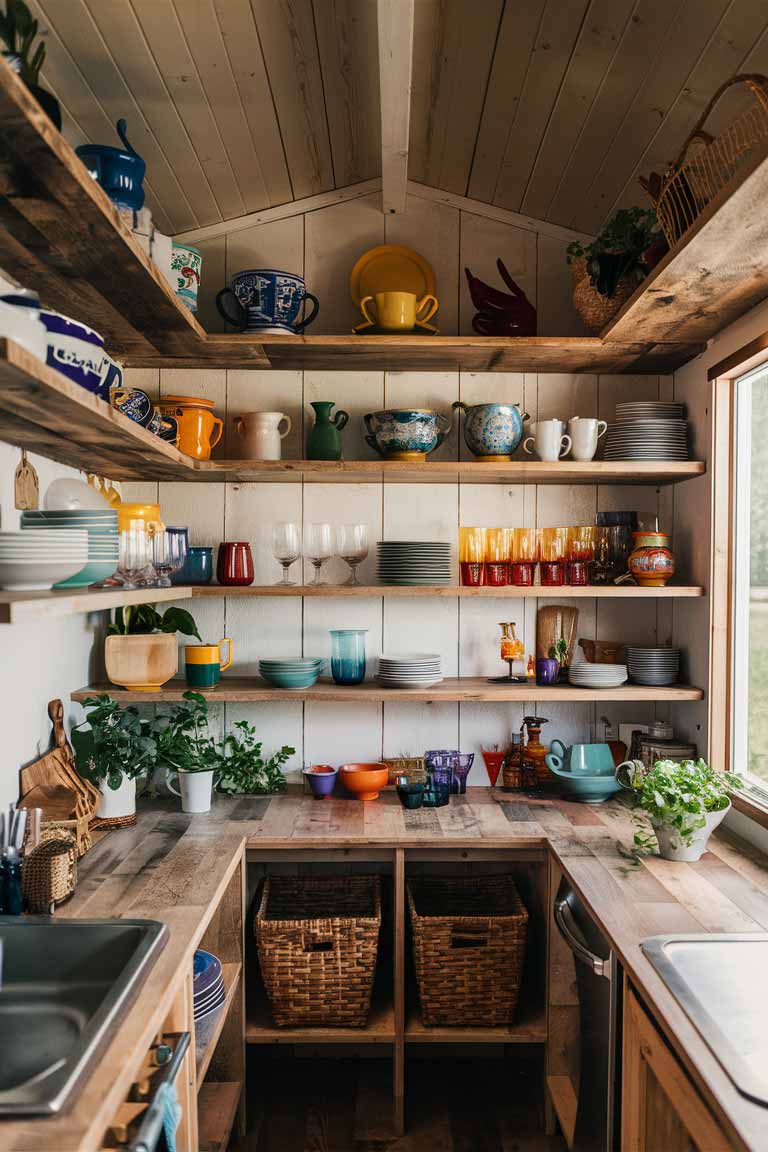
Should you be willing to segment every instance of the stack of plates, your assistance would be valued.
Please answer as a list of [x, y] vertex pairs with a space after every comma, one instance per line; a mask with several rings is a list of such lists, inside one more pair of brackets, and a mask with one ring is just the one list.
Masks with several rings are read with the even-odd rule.
[[21, 518], [21, 526], [23, 530], [34, 529], [38, 531], [56, 531], [87, 532], [88, 550], [86, 565], [71, 578], [57, 583], [56, 587], [71, 588], [83, 587], [110, 578], [118, 567], [119, 556], [118, 537], [118, 512], [110, 507], [105, 509], [24, 511]]
[[413, 541], [382, 541], [377, 544], [378, 554], [378, 578], [380, 583], [395, 585], [428, 585], [449, 584], [451, 580], [451, 547], [450, 543]]
[[296, 658], [292, 659], [266, 659], [258, 661], [261, 675], [273, 686], [283, 689], [302, 689], [312, 687], [316, 682], [323, 669], [324, 661], [320, 658]]
[[211, 953], [199, 949], [194, 953], [193, 972], [193, 1011], [195, 1024], [199, 1023], [216, 1011], [225, 1000], [225, 993], [221, 961]]
[[572, 685], [588, 688], [611, 688], [618, 687], [626, 682], [628, 677], [628, 670], [626, 665], [620, 664], [596, 664], [584, 662], [571, 664], [569, 671], [569, 680]]
[[413, 653], [394, 657], [382, 655], [379, 661], [378, 682], [383, 686], [391, 688], [423, 688], [432, 686], [442, 681], [441, 658], [439, 654]]
[[88, 559], [88, 536], [86, 531], [65, 530], [26, 530], [10, 532], [0, 532], [0, 588], [12, 591], [28, 591], [49, 590], [57, 582], [68, 580], [82, 569]]
[[627, 646], [627, 662], [630, 678], [636, 683], [652, 686], [664, 686], [676, 683], [679, 675], [680, 649], [668, 647], [639, 647]]
[[606, 437], [604, 457], [608, 460], [685, 460], [689, 459], [688, 442], [688, 425], [685, 419], [685, 409], [682, 404], [656, 401], [638, 401], [616, 404], [616, 422], [609, 427]]

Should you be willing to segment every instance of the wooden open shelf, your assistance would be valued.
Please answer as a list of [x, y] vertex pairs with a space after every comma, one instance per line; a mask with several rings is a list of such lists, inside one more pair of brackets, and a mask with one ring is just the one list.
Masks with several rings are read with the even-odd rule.
[[108, 610], [134, 604], [172, 602], [192, 598], [192, 587], [173, 587], [129, 590], [119, 589], [92, 589], [88, 588], [56, 591], [18, 592], [0, 591], [0, 623], [14, 623]]
[[[504, 587], [440, 585], [419, 586], [383, 585], [254, 585], [243, 587], [224, 587], [214, 584], [177, 589], [182, 593], [197, 598], [303, 597], [308, 598], [400, 598], [469, 597], [513, 599], [527, 598], [544, 599], [582, 598], [645, 599], [696, 598], [704, 595], [704, 588], [697, 586], [669, 585], [663, 588], [639, 587], [635, 585], [579, 586], [566, 586], [556, 587], [537, 585], [529, 587], [503, 586]], [[0, 595], [0, 614], [2, 611], [2, 600]]]
[[[490, 683], [483, 677], [449, 678], [430, 688], [387, 689], [372, 681], [349, 687], [338, 686], [331, 681], [322, 680], [309, 689], [294, 690], [274, 688], [257, 677], [224, 676], [216, 689], [206, 694], [212, 702], [230, 703], [234, 702], [305, 701], [348, 703], [377, 701], [394, 702], [535, 702], [652, 701], [688, 701], [703, 699], [702, 689], [683, 685], [652, 687], [630, 684], [608, 689], [589, 689], [566, 685], [540, 687], [535, 685]], [[123, 702], [179, 702], [188, 688], [185, 680], [170, 680], [160, 691], [128, 691], [107, 683], [89, 686], [72, 693], [70, 699], [80, 702], [95, 694], [108, 693], [113, 699]]]
[[242, 1094], [242, 1084], [238, 1082], [217, 1082], [207, 1081], [201, 1086], [198, 1096], [198, 1152], [226, 1152]]
[[546, 1042], [547, 1036], [546, 1010], [543, 1005], [537, 1008], [520, 1003], [519, 1020], [507, 1027], [452, 1026], [427, 1026], [422, 1023], [417, 1007], [406, 1013], [405, 1042], [434, 1044], [445, 1043], [478, 1043], [529, 1044]]
[[195, 1028], [196, 1081], [198, 1093], [201, 1088], [229, 1013], [237, 993], [242, 970], [242, 963], [223, 963], [222, 968], [225, 991], [225, 998], [219, 1010]]
[[377, 976], [367, 1025], [363, 1028], [353, 1028], [318, 1026], [300, 1027], [278, 1027], [274, 1024], [263, 987], [253, 993], [253, 1002], [249, 1002], [246, 1020], [245, 1037], [247, 1044], [289, 1045], [322, 1043], [341, 1044], [392, 1044], [395, 1039], [395, 1016], [391, 996], [387, 996], [385, 986], [386, 982]]

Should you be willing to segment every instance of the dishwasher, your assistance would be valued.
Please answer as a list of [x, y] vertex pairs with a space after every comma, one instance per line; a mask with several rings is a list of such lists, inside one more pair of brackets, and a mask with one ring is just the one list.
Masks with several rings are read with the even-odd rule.
[[619, 1123], [622, 977], [615, 955], [574, 888], [563, 877], [554, 902], [554, 918], [558, 929], [574, 956], [579, 1006], [580, 1034], [580, 1072], [577, 1096], [577, 1109], [572, 1152], [612, 1152], [619, 1147], [620, 1127]]

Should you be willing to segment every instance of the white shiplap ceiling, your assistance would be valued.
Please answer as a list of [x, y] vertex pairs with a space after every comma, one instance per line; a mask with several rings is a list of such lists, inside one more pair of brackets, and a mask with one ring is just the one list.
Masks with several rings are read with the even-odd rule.
[[[674, 156], [716, 87], [740, 71], [768, 72], [768, 0], [415, 0], [412, 89], [408, 175], [415, 181], [554, 223], [593, 233], [614, 207], [644, 202], [637, 175], [661, 168]], [[376, 177], [381, 170], [376, 0], [29, 0], [46, 36], [48, 55], [43, 80], [63, 104], [66, 132], [73, 142], [116, 142], [113, 125], [120, 115], [127, 119], [131, 141], [148, 163], [148, 200], [162, 228], [175, 234]]]

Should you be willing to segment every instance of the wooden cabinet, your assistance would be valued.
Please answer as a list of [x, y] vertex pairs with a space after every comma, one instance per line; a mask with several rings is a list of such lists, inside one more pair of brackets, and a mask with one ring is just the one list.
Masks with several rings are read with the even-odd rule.
[[625, 997], [622, 1078], [622, 1152], [727, 1152], [731, 1145], [704, 1101], [628, 984]]

